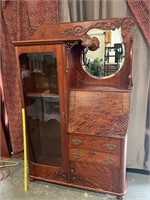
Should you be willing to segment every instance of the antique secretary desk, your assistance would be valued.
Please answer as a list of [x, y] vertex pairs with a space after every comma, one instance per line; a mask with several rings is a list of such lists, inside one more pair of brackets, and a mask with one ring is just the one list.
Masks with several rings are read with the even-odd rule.
[[16, 52], [18, 69], [20, 76], [20, 86], [22, 91], [23, 105], [26, 111], [26, 121], [28, 141], [29, 159], [29, 176], [31, 180], [40, 180], [88, 190], [116, 195], [118, 199], [123, 199], [126, 188], [126, 156], [127, 136], [126, 134], [128, 121], [130, 89], [132, 85], [132, 80], [130, 76], [131, 70], [131, 54], [132, 34], [131, 30], [134, 25], [134, 20], [129, 17], [102, 20], [70, 23], [66, 23], [51, 25], [43, 25], [32, 29], [30, 38], [26, 41], [18, 41], [14, 42]]

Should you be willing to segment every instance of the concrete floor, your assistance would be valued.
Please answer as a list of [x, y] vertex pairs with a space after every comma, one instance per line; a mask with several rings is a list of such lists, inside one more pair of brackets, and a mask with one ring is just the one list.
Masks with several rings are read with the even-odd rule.
[[[29, 182], [28, 183], [28, 188], [27, 192], [24, 191], [23, 174], [23, 161], [21, 160], [16, 160], [14, 161], [19, 161], [20, 164], [16, 166], [12, 167], [3, 168], [3, 173], [7, 176], [8, 169], [10, 173], [7, 178], [4, 179], [0, 181], [0, 200], [112, 200], [117, 198], [114, 196], [97, 193], [87, 191], [78, 189], [71, 188], [39, 181]], [[125, 200], [149, 200], [150, 198], [150, 176], [148, 175], [141, 174], [128, 172], [127, 175], [127, 192], [125, 196]], [[2, 169], [1, 167], [0, 172], [0, 178], [1, 180]]]

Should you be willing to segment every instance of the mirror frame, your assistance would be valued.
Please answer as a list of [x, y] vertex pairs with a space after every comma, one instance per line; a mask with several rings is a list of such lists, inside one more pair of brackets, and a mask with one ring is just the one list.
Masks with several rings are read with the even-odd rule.
[[[88, 75], [82, 67], [81, 64], [76, 66], [78, 83], [82, 85], [89, 85], [114, 86], [118, 87], [119, 86], [131, 87], [132, 83], [130, 74], [131, 74], [131, 63], [132, 45], [133, 37], [132, 28], [134, 27], [135, 23], [134, 19], [130, 17], [125, 17], [127, 18], [118, 18], [106, 19], [95, 21], [78, 22], [72, 23], [72, 27], [63, 31], [62, 33], [68, 37], [77, 38], [82, 42], [76, 47], [77, 45], [72, 41], [69, 45], [67, 43], [66, 46], [68, 56], [68, 60], [72, 57], [74, 63], [75, 61], [76, 63], [76, 59], [80, 59], [79, 56], [81, 57], [82, 52], [83, 48], [88, 47], [94, 50], [97, 48], [98, 44], [97, 40], [94, 38], [89, 38], [91, 37], [87, 34], [89, 30], [93, 29], [108, 30], [113, 30], [121, 28], [121, 33], [123, 41], [124, 47], [125, 53], [124, 51], [125, 57], [123, 65], [116, 74], [113, 75], [106, 78], [100, 79], [96, 79]], [[75, 59], [73, 59], [72, 54], [76, 54]], [[69, 55], [68, 50], [71, 55]], [[69, 46], [69, 51], [68, 49], [68, 45]]]
[[[91, 29], [86, 33], [89, 37], [88, 43], [86, 40], [86, 45], [84, 42], [83, 46], [85, 46], [82, 53], [82, 59], [81, 57], [82, 63], [82, 67], [87, 74], [93, 78], [98, 79], [102, 79], [111, 77], [115, 75], [120, 70], [123, 65], [125, 57], [125, 51], [123, 41], [123, 39], [121, 35], [121, 29], [116, 29], [114, 30], [110, 33], [110, 29], [108, 32], [110, 36], [111, 33], [110, 40], [106, 41], [105, 35], [107, 31], [105, 31], [100, 29], [94, 28], [95, 29]], [[116, 31], [120, 34], [115, 39], [115, 44], [113, 43], [112, 45], [112, 36], [116, 34]], [[120, 62], [120, 57], [118, 57], [117, 61], [116, 59], [116, 49], [118, 53], [117, 55], [123, 56]], [[108, 69], [108, 66], [112, 66], [112, 69]], [[90, 41], [94, 41], [92, 42], [90, 47]], [[111, 53], [113, 50], [113, 56]], [[112, 63], [108, 62], [111, 60]], [[120, 50], [120, 47], [122, 51], [118, 51]], [[93, 43], [93, 47], [92, 49], [92, 45]], [[109, 53], [111, 54], [109, 57]], [[93, 72], [90, 70], [94, 70]]]

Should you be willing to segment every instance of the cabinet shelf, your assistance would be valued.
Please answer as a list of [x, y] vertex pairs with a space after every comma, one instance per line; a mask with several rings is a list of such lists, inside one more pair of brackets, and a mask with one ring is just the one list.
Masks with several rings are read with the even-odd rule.
[[34, 98], [38, 97], [36, 98], [40, 97], [44, 97], [42, 98], [46, 97], [59, 99], [59, 95], [58, 95], [51, 93], [47, 93], [43, 92], [41, 93], [25, 93], [25, 96], [28, 97], [36, 97]]
[[89, 91], [102, 92], [106, 92], [104, 91], [111, 92], [128, 92], [130, 91], [127, 86], [121, 86], [117, 87], [116, 85], [116, 87], [112, 86], [96, 86], [92, 87], [94, 86], [90, 86], [86, 85], [88, 86], [75, 86], [71, 88], [70, 87], [70, 91], [77, 91], [75, 90], [84, 91]]

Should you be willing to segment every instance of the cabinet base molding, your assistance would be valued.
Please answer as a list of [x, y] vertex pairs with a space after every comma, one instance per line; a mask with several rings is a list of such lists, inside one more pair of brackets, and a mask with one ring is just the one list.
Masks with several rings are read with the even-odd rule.
[[105, 194], [107, 195], [108, 194], [112, 195], [117, 196], [117, 199], [122, 200], [124, 199], [124, 194], [125, 196], [126, 192], [124, 193], [118, 193], [107, 191], [101, 189], [97, 189], [81, 186], [80, 186], [73, 184], [61, 182], [53, 180], [46, 179], [41, 177], [37, 177], [35, 176], [29, 175], [29, 179], [31, 182], [36, 180], [39, 181], [43, 181], [48, 183], [52, 183], [57, 185], [61, 185], [67, 187], [71, 187], [75, 188], [89, 191], [94, 192]]

